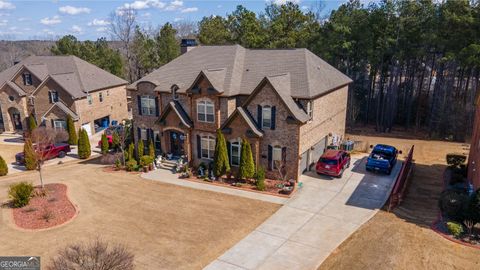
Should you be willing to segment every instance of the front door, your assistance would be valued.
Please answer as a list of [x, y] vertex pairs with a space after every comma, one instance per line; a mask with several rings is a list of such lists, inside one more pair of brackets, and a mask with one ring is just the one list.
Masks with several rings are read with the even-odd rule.
[[13, 112], [12, 113], [12, 118], [15, 129], [16, 130], [22, 130], [22, 123], [20, 113], [17, 111]]
[[174, 131], [170, 131], [170, 143], [171, 153], [175, 156], [180, 156], [184, 154], [184, 150], [183, 146], [185, 137], [183, 133], [178, 132]]

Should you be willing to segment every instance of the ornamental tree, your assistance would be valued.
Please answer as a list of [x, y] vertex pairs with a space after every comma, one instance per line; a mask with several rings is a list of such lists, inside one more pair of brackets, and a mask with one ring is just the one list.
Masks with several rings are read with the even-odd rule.
[[78, 155], [80, 159], [86, 159], [90, 157], [91, 153], [91, 148], [87, 132], [82, 128], [79, 129], [78, 149]]
[[250, 144], [247, 139], [243, 138], [242, 140], [240, 161], [238, 174], [238, 178], [241, 179], [248, 179], [252, 178], [255, 174], [255, 164], [254, 162]]
[[69, 115], [67, 115], [67, 122], [68, 140], [68, 144], [72, 145], [76, 145], [78, 141], [78, 137], [76, 132], [73, 120], [71, 116]]
[[30, 114], [29, 118], [28, 119], [28, 131], [31, 132], [37, 127], [37, 124], [35, 118], [33, 114]]
[[107, 154], [109, 150], [109, 145], [107, 137], [105, 133], [103, 133], [101, 137], [101, 151], [103, 155]]
[[35, 152], [31, 138], [27, 138], [25, 139], [24, 148], [24, 158], [25, 166], [27, 170], [35, 170], [37, 167], [37, 161], [35, 157]]
[[143, 140], [140, 139], [138, 142], [137, 152], [138, 158], [138, 162], [140, 162], [140, 158], [144, 155], [144, 144]]
[[149, 142], [149, 156], [153, 158], [155, 158], [155, 151], [154, 144], [152, 139], [150, 139]]
[[217, 135], [214, 156], [214, 168], [213, 168], [215, 177], [218, 177], [230, 171], [230, 167], [226, 142], [224, 137], [223, 134], [220, 129], [217, 129]]

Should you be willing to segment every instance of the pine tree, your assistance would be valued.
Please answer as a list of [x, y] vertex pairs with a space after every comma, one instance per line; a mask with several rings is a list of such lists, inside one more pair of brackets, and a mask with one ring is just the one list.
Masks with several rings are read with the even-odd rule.
[[29, 118], [28, 119], [28, 131], [31, 132], [37, 127], [37, 124], [35, 118], [33, 114], [30, 114]]
[[255, 174], [255, 164], [254, 162], [250, 144], [247, 139], [243, 138], [242, 140], [241, 151], [241, 157], [239, 166], [238, 177], [240, 179], [247, 179], [252, 178]]
[[153, 158], [155, 158], [155, 151], [154, 144], [152, 139], [150, 139], [149, 142], [149, 156]]
[[214, 157], [214, 175], [217, 177], [221, 176], [230, 171], [230, 166], [228, 157], [228, 153], [225, 139], [220, 129], [217, 129], [217, 134], [215, 150]]
[[72, 117], [69, 115], [67, 115], [67, 129], [69, 137], [68, 140], [68, 144], [72, 145], [76, 145], [78, 140], [78, 136], [77, 135]]
[[37, 169], [37, 163], [36, 154], [31, 139], [27, 138], [25, 141], [24, 146], [24, 156], [25, 166], [27, 170], [33, 170]]
[[86, 159], [90, 157], [91, 153], [91, 148], [87, 132], [82, 128], [81, 127], [79, 131], [78, 150], [78, 155], [80, 159]]
[[140, 139], [138, 143], [137, 153], [138, 157], [138, 162], [140, 162], [140, 158], [144, 155], [144, 144], [143, 140]]
[[101, 137], [101, 151], [103, 155], [107, 154], [109, 149], [109, 145], [107, 137], [105, 133], [103, 133]]
[[8, 174], [8, 167], [4, 159], [0, 155], [0, 176], [4, 176]]
[[135, 160], [134, 155], [134, 144], [132, 143], [130, 143], [128, 149], [128, 158], [129, 162], [131, 160]]

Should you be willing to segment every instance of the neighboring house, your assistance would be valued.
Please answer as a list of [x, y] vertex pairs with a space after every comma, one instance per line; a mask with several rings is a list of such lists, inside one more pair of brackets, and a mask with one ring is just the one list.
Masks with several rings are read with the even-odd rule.
[[476, 101], [476, 108], [474, 125], [470, 150], [468, 168], [468, 179], [472, 182], [476, 189], [480, 189], [480, 94]]
[[318, 159], [328, 144], [339, 141], [344, 135], [345, 127], [348, 86], [352, 80], [306, 49], [253, 50], [234, 45], [232, 46], [201, 46], [191, 50], [127, 87], [131, 91], [135, 133], [135, 138], [145, 140], [153, 139], [157, 152], [171, 153], [177, 156], [186, 155], [193, 165], [212, 162], [215, 146], [216, 130], [220, 128], [225, 135], [231, 164], [234, 171], [239, 163], [241, 138], [246, 137], [251, 144], [255, 163], [266, 168], [268, 177], [278, 177], [276, 166], [280, 161], [286, 164], [287, 177], [297, 179], [300, 174], [309, 169]]
[[77, 129], [83, 127], [91, 134], [114, 121], [120, 121], [128, 117], [126, 90], [127, 81], [126, 81], [74, 56], [32, 56], [27, 58], [8, 69], [0, 73], [0, 131], [15, 132], [20, 132], [27, 129], [27, 118], [33, 113], [38, 125], [57, 128], [65, 128], [67, 115], [72, 116]]

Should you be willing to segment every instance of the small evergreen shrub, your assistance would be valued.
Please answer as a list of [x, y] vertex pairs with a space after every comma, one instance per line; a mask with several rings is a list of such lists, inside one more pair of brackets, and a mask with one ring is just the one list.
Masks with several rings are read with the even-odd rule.
[[127, 171], [135, 171], [137, 168], [137, 161], [134, 159], [132, 159], [126, 162], [126, 167]]
[[25, 166], [27, 170], [33, 170], [37, 169], [37, 162], [36, 155], [31, 139], [26, 139], [24, 145], [24, 156]]
[[33, 114], [30, 114], [29, 118], [28, 119], [28, 131], [32, 132], [37, 126], [37, 124], [35, 118]]
[[105, 133], [103, 133], [101, 137], [101, 151], [103, 155], [107, 154], [109, 150], [109, 146], [108, 139]]
[[155, 149], [154, 145], [153, 140], [150, 139], [149, 142], [149, 156], [153, 158], [155, 158]]
[[263, 191], [266, 189], [265, 184], [265, 170], [264, 168], [260, 166], [257, 171], [256, 176], [256, 188], [261, 191]]
[[82, 128], [81, 127], [79, 131], [78, 150], [78, 155], [80, 159], [86, 159], [90, 157], [91, 153], [91, 148], [87, 132]]
[[137, 155], [138, 153], [138, 158], [140, 161], [140, 158], [144, 156], [144, 144], [143, 140], [139, 140], [138, 144]]
[[0, 176], [4, 176], [8, 174], [8, 167], [4, 159], [0, 155]]
[[238, 178], [241, 179], [248, 179], [252, 178], [255, 174], [255, 164], [254, 162], [250, 144], [247, 139], [244, 138], [242, 141], [241, 148], [240, 162], [238, 172]]
[[153, 159], [152, 157], [148, 155], [145, 155], [140, 158], [140, 164], [143, 168], [143, 166], [148, 166], [148, 165], [153, 163]]
[[466, 156], [462, 154], [461, 154], [450, 153], [446, 155], [446, 160], [448, 165], [452, 167], [457, 167], [466, 162]]
[[129, 160], [135, 160], [134, 155], [134, 147], [135, 147], [133, 143], [130, 143], [129, 145], [126, 159]]
[[464, 232], [464, 230], [462, 224], [455, 222], [447, 222], [447, 228], [450, 233], [456, 238], [459, 238]]
[[464, 219], [468, 209], [470, 201], [470, 199], [465, 193], [454, 190], [447, 190], [441, 193], [439, 203], [439, 207], [443, 215], [444, 215], [453, 220], [457, 221], [461, 221]]
[[31, 183], [23, 182], [19, 182], [21, 183], [14, 184], [10, 186], [8, 194], [12, 201], [14, 207], [18, 207], [19, 208], [28, 205], [29, 202], [33, 191], [34, 191], [34, 187]]
[[222, 176], [226, 173], [230, 172], [230, 163], [229, 161], [227, 147], [225, 139], [220, 129], [217, 129], [217, 135], [214, 155], [213, 168], [213, 172], [216, 177]]
[[114, 131], [112, 137], [112, 148], [116, 150], [120, 148], [120, 137], [118, 133], [119, 132]]
[[76, 132], [73, 120], [71, 116], [69, 115], [67, 115], [67, 122], [68, 140], [68, 144], [72, 145], [76, 145], [78, 141], [78, 137]]

